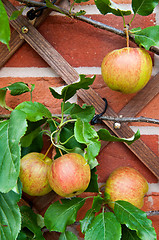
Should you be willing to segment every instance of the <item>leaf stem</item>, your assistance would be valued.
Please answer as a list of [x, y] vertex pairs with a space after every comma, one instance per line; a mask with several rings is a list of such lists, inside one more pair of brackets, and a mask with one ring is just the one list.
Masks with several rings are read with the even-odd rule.
[[47, 156], [49, 152], [53, 146], [53, 144], [52, 142], [45, 154], [43, 159], [44, 161]]

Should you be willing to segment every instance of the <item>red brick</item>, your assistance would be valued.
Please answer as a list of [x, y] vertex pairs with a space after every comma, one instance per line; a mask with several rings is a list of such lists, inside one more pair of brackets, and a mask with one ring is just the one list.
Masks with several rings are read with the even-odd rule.
[[159, 240], [159, 216], [150, 216], [152, 217], [148, 217], [152, 222], [152, 224], [155, 229], [157, 236], [157, 240]]
[[[128, 149], [123, 143], [113, 142], [107, 145], [100, 153], [97, 158], [99, 163], [99, 166], [97, 166], [97, 173], [99, 178], [99, 182], [101, 183], [105, 183], [110, 173], [115, 169], [122, 166], [127, 166], [132, 167], [139, 171], [146, 178], [148, 182], [153, 183], [151, 182], [155, 182], [159, 181], [157, 179], [145, 165]], [[155, 150], [156, 152], [157, 146], [156, 140], [155, 141], [156, 145]], [[152, 139], [156, 139], [155, 136], [154, 138], [154, 135]], [[152, 143], [153, 148], [154, 150], [154, 145]], [[142, 139], [144, 138], [142, 135]], [[149, 144], [148, 142], [145, 143]]]
[[[39, 30], [41, 33], [64, 58], [74, 67], [79, 67], [86, 66], [91, 67], [97, 66], [97, 67], [101, 66], [102, 60], [107, 53], [115, 49], [121, 48], [126, 46], [126, 40], [123, 38], [107, 31], [101, 30], [94, 27], [89, 24], [76, 20], [61, 16], [49, 16], [44, 23], [40, 26]], [[31, 47], [26, 44], [17, 51], [17, 52], [8, 62], [5, 66], [12, 67], [46, 67], [47, 65], [41, 57], [31, 49]], [[123, 25], [122, 18], [109, 14], [105, 16], [101, 15], [94, 15], [88, 16], [95, 20], [99, 21], [116, 28], [123, 29]], [[131, 27], [146, 27], [154, 25], [155, 19], [155, 15], [151, 14], [150, 16], [144, 17], [137, 15]], [[126, 17], [127, 21], [130, 21], [130, 16]], [[135, 46], [135, 44], [131, 44], [131, 46]]]
[[[33, 92], [33, 101], [37, 101], [45, 105], [52, 113], [56, 113], [56, 114], [60, 113], [60, 107], [61, 101], [53, 97], [49, 89], [49, 87], [58, 87], [64, 85], [64, 83], [62, 79], [60, 78], [52, 78], [45, 77], [41, 78], [1, 78], [0, 84], [0, 88], [7, 86], [15, 82], [18, 82], [22, 81], [30, 85], [31, 87], [31, 84], [35, 84], [35, 88]], [[8, 91], [7, 93], [6, 100], [7, 105], [11, 107], [11, 108], [15, 108], [18, 104], [24, 101], [30, 101], [30, 93], [25, 93], [21, 95], [17, 96], [11, 96]], [[0, 113], [2, 114], [7, 113], [5, 109], [0, 108]]]

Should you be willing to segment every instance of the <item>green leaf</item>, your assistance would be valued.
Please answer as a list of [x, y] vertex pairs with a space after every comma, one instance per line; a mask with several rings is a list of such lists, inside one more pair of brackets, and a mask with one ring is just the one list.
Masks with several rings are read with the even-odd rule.
[[95, 3], [100, 12], [105, 15], [108, 13], [112, 13], [117, 16], [119, 16], [130, 15], [131, 13], [131, 11], [127, 10], [126, 11], [122, 9], [121, 8], [121, 4], [120, 6], [120, 10], [117, 3], [116, 5], [113, 1], [109, 0], [95, 0]]
[[77, 236], [72, 232], [68, 231], [63, 232], [65, 233], [61, 233], [60, 238], [59, 236], [59, 240], [78, 240]]
[[51, 118], [52, 116], [50, 111], [42, 104], [38, 102], [33, 102], [27, 101], [29, 102], [25, 101], [27, 102], [23, 102], [16, 107], [15, 109], [23, 111], [26, 115], [27, 120], [32, 121], [30, 122], [35, 122], [40, 120], [44, 118]]
[[91, 78], [85, 77], [85, 75], [80, 75], [80, 81], [74, 83], [66, 86], [66, 87], [63, 88], [61, 94], [57, 93], [53, 88], [49, 88], [53, 96], [58, 99], [63, 99], [64, 102], [71, 98], [71, 97], [75, 95], [76, 91], [80, 89], [89, 89], [89, 85], [90, 85], [94, 82], [95, 78], [95, 76]]
[[[70, 113], [68, 113], [72, 116], [70, 117], [74, 119], [80, 118], [82, 121], [89, 122], [91, 121], [95, 114], [95, 110], [93, 106], [89, 106], [85, 104], [81, 107], [79, 105], [75, 104], [73, 104], [73, 106], [69, 108], [70, 109]], [[67, 114], [68, 112], [68, 108], [67, 109]], [[68, 107], [68, 105], [66, 106]]]
[[121, 236], [121, 226], [119, 222], [117, 220], [115, 216], [112, 212], [102, 212], [94, 218], [88, 229], [85, 234], [85, 240], [92, 240], [92, 236], [93, 236], [93, 240], [97, 240], [101, 239], [108, 240], [120, 240]]
[[[75, 13], [75, 16], [81, 16], [86, 14], [86, 11], [84, 10], [80, 10], [80, 11]], [[90, 0], [88, 0], [88, 1], [89, 1]]]
[[21, 150], [21, 157], [22, 157], [27, 154], [31, 152], [38, 152], [40, 153], [42, 149], [43, 145], [43, 135], [41, 131], [36, 138], [34, 138], [30, 146], [26, 147], [22, 147]]
[[98, 195], [99, 196], [95, 196], [93, 200], [92, 208], [87, 211], [85, 217], [81, 220], [80, 221], [81, 232], [84, 233], [86, 232], [93, 220], [95, 216], [95, 213], [99, 211], [100, 211], [101, 207], [101, 205], [103, 202], [103, 198], [102, 198]]
[[13, 12], [12, 13], [10, 17], [10, 20], [15, 20], [19, 17], [18, 16], [22, 15], [23, 12], [25, 8], [21, 8], [23, 9], [17, 10]]
[[82, 207], [85, 202], [85, 199], [81, 198], [74, 198], [70, 199], [63, 199], [61, 200], [62, 204], [58, 201], [49, 206], [49, 207], [46, 211], [45, 216], [44, 214], [44, 219], [46, 227], [51, 231], [64, 232], [65, 232], [67, 225], [73, 224], [76, 220], [77, 215], [77, 211]]
[[17, 204], [17, 202], [19, 199], [18, 195], [12, 191], [11, 191], [7, 193], [0, 193], [0, 239], [3, 240], [12, 240], [16, 239], [20, 230], [21, 226], [21, 216], [19, 208]]
[[141, 239], [137, 236], [136, 231], [132, 230], [131, 230], [124, 225], [122, 225], [122, 240], [139, 240]]
[[136, 31], [136, 27], [135, 29], [131, 29], [132, 35], [134, 35], [135, 39], [135, 41], [138, 45], [142, 46], [147, 50], [149, 50], [151, 46], [158, 46], [159, 48], [159, 26], [157, 25], [155, 26], [147, 27], [147, 28]]
[[0, 1], [0, 21], [1, 25], [0, 32], [0, 42], [1, 42], [7, 45], [9, 49], [10, 33], [10, 29], [8, 17], [5, 9], [1, 0]]
[[148, 219], [146, 213], [136, 207], [128, 202], [124, 201], [116, 201], [115, 204], [114, 208], [114, 212], [118, 220], [121, 224], [125, 224], [129, 229], [137, 231], [136, 232], [138, 237], [143, 240], [157, 240], [156, 234], [154, 228], [152, 227], [152, 223], [150, 219]]
[[45, 239], [42, 234], [41, 230], [41, 226], [38, 225], [38, 215], [34, 213], [32, 209], [30, 207], [26, 206], [22, 206], [20, 209], [22, 217], [22, 229], [27, 227], [32, 233], [33, 231], [34, 237], [35, 238], [39, 240], [43, 240]]
[[158, 0], [139, 0], [141, 1], [137, 0], [132, 0], [132, 8], [134, 12], [134, 14], [138, 14], [144, 16], [146, 16], [152, 13], [154, 9], [157, 5], [158, 4]]
[[77, 141], [74, 136], [74, 123], [69, 123], [64, 127], [62, 129], [60, 135], [60, 142], [65, 145], [63, 146], [68, 149], [72, 149], [77, 148], [84, 149], [84, 146], [86, 146], [82, 144]]
[[25, 133], [27, 126], [26, 117], [25, 113], [18, 110], [15, 110], [11, 112], [10, 120], [4, 121], [0, 123], [0, 144], [1, 148], [0, 161], [0, 167], [1, 165], [0, 172], [0, 191], [3, 192], [7, 192], [13, 188], [16, 184], [17, 179], [19, 175], [20, 165], [20, 156], [21, 158], [20, 149], [20, 139]]
[[96, 173], [97, 169], [96, 171], [96, 168], [92, 168], [94, 169], [91, 169], [91, 178], [88, 188], [84, 191], [87, 192], [99, 192], [98, 185], [98, 175]]
[[85, 154], [84, 156], [86, 160], [87, 160], [89, 164], [91, 169], [92, 169], [98, 165], [98, 163], [96, 159], [96, 157], [99, 153], [101, 145], [98, 135], [92, 126], [87, 122], [82, 121], [81, 119], [77, 119], [76, 123], [75, 124], [75, 128], [74, 133], [75, 131], [75, 137], [78, 142], [88, 145], [87, 146], [85, 149]]
[[0, 88], [0, 106], [9, 110], [11, 110], [11, 108], [6, 105], [5, 99], [7, 90], [9, 90], [11, 95], [15, 96], [18, 95], [22, 94], [26, 92], [29, 92], [30, 91], [27, 84], [26, 84], [22, 82], [17, 82], [3, 88]]
[[106, 141], [116, 142], [114, 141], [120, 142], [124, 142], [128, 144], [129, 145], [133, 143], [135, 141], [140, 138], [140, 134], [139, 130], [130, 138], [119, 138], [112, 135], [111, 135], [109, 131], [105, 129], [101, 129], [97, 132], [99, 136], [100, 141], [101, 140]]
[[36, 122], [32, 122], [28, 121], [27, 122], [28, 125], [27, 130], [24, 136], [22, 137], [20, 142], [22, 147], [29, 147], [32, 143], [35, 138], [40, 135], [41, 131], [42, 131], [41, 127], [46, 121], [46, 119], [42, 119], [42, 120]]

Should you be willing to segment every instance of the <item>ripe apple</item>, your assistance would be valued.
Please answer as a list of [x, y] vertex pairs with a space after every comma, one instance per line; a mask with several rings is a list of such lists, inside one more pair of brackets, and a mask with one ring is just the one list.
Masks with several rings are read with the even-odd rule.
[[26, 155], [21, 159], [20, 166], [20, 174], [19, 176], [22, 183], [23, 188], [23, 192], [24, 192], [32, 196], [42, 196], [48, 193], [52, 190], [48, 182], [47, 174], [49, 169], [50, 169], [52, 162], [52, 161], [49, 157], [45, 157], [45, 160], [44, 158], [44, 154], [35, 152], [33, 152]]
[[143, 176], [143, 175], [133, 168], [127, 167], [121, 167], [116, 169], [111, 173], [106, 182], [105, 191], [105, 192], [109, 194], [110, 198], [110, 203], [108, 204], [113, 210], [114, 204], [113, 202], [118, 200], [122, 200], [130, 202], [130, 203], [139, 208], [143, 208], [142, 207], [144, 203], [144, 196], [148, 190], [148, 184], [146, 180]]
[[124, 93], [133, 93], [137, 92], [143, 88], [146, 85], [150, 78], [152, 73], [152, 61], [151, 57], [147, 51], [143, 49], [139, 48], [136, 48], [126, 47], [124, 48], [115, 50], [107, 54], [104, 58], [102, 62], [101, 69], [102, 75], [105, 82], [110, 89]]
[[55, 160], [53, 162], [48, 174], [49, 183], [53, 190], [59, 195], [63, 197], [72, 197], [80, 194], [86, 190], [89, 184], [90, 180], [90, 169], [89, 165], [85, 159], [84, 157], [79, 154], [75, 153], [70, 153], [63, 155]]

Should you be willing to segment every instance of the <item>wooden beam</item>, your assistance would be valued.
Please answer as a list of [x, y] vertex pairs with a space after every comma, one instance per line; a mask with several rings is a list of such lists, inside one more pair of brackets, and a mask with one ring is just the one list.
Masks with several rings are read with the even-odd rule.
[[[53, 48], [51, 44], [47, 42], [45, 38], [29, 23], [25, 17], [21, 16], [17, 19], [10, 22], [17, 32], [23, 36], [25, 40], [52, 68], [68, 85], [78, 80], [78, 74], [60, 54]], [[143, 143], [141, 138], [129, 146], [127, 145], [130, 150], [152, 171], [157, 178], [159, 178], [159, 158]], [[79, 90], [77, 94], [85, 103], [90, 104], [94, 106], [97, 114], [103, 111], [104, 106], [104, 102], [102, 98], [91, 88], [87, 91], [83, 90]], [[116, 136], [121, 137], [131, 137], [134, 133], [128, 126], [127, 124], [122, 124], [122, 128], [119, 130], [115, 130], [111, 121], [103, 121], [113, 132]], [[2, 0], [5, 6], [8, 14], [10, 16], [12, 12], [17, 9], [7, 0]], [[107, 110], [107, 115], [116, 117], [117, 115], [109, 106]], [[22, 33], [21, 30], [23, 26], [28, 27], [28, 32], [25, 34]], [[140, 109], [143, 107], [140, 103]]]

